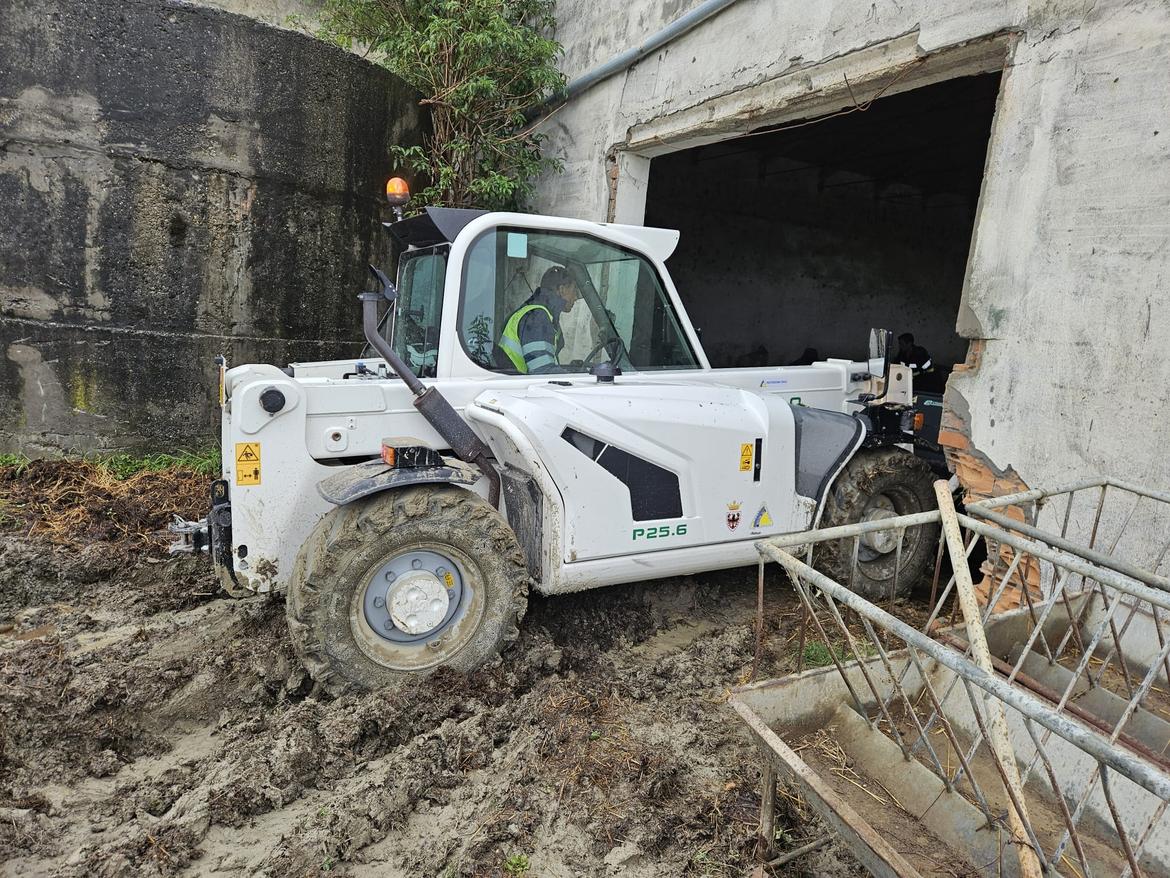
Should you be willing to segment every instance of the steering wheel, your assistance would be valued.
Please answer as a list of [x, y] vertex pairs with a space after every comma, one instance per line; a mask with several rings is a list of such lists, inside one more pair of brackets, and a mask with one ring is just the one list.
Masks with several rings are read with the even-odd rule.
[[583, 365], [593, 365], [594, 358], [603, 350], [608, 354], [610, 363], [617, 365], [620, 357], [625, 354], [628, 360], [628, 352], [620, 336], [615, 335], [598, 343], [591, 350], [582, 360]]

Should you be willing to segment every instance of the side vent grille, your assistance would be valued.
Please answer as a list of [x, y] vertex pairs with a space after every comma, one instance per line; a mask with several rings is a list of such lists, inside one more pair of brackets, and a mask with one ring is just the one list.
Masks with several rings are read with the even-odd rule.
[[571, 428], [566, 428], [561, 435], [564, 439], [624, 484], [629, 492], [632, 517], [635, 521], [661, 520], [682, 517], [681, 494], [677, 475], [644, 459]]

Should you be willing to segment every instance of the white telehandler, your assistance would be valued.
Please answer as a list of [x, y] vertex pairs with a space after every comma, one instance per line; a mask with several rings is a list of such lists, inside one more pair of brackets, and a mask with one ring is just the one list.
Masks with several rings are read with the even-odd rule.
[[[910, 369], [890, 365], [890, 333], [873, 331], [866, 363], [832, 359], [807, 366], [711, 369], [664, 264], [680, 238], [676, 231], [531, 215], [431, 208], [416, 217], [385, 224], [403, 246], [396, 285], [371, 266], [377, 289], [360, 295], [368, 355], [356, 360], [226, 368], [221, 358], [223, 476], [212, 484], [209, 517], [180, 527], [187, 548], [208, 549], [230, 594], [284, 591], [293, 642], [311, 675], [327, 689], [372, 688], [443, 666], [469, 671], [516, 638], [530, 589], [553, 594], [751, 564], [758, 559], [753, 543], [762, 536], [922, 511], [933, 507], [932, 471], [900, 445], [912, 395]], [[531, 296], [540, 277], [554, 265], [570, 273], [581, 297], [560, 319], [563, 344], [556, 364], [539, 374], [524, 374], [496, 348], [509, 316]], [[920, 576], [933, 552], [936, 531], [906, 531], [901, 547], [884, 531], [862, 540], [851, 586], [869, 597], [889, 596], [895, 580], [905, 589]], [[854, 559], [830, 551], [820, 562], [847, 583]]]

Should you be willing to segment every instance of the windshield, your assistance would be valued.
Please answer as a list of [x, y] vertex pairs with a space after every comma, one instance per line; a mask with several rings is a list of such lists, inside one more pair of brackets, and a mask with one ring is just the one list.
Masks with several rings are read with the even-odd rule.
[[654, 266], [641, 255], [585, 234], [501, 228], [481, 236], [471, 247], [465, 267], [459, 333], [467, 355], [484, 368], [512, 374], [556, 372], [586, 372], [597, 363], [610, 362], [628, 371], [699, 368]]
[[384, 321], [381, 328], [382, 335], [416, 375], [423, 378], [436, 376], [440, 331], [440, 325], [447, 258], [447, 245], [439, 247], [405, 252], [400, 259], [397, 303]]

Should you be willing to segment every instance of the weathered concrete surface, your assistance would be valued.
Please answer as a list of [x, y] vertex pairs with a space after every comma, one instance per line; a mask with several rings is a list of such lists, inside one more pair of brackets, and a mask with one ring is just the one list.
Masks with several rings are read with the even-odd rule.
[[253, 18], [259, 21], [278, 27], [286, 27], [315, 26], [319, 21], [323, 0], [192, 0], [200, 5], [210, 6]]
[[[961, 335], [985, 341], [977, 366], [951, 377], [948, 399], [973, 463], [986, 471], [965, 476], [973, 487], [1003, 479], [1039, 486], [1099, 473], [1170, 487], [1166, 424], [1170, 418], [1170, 296], [1170, 41], [1170, 5], [1163, 0], [1107, 0], [1093, 4], [1007, 0], [986, 3], [904, 2], [788, 4], [743, 0], [621, 76], [613, 78], [558, 112], [548, 124], [551, 148], [564, 156], [566, 172], [543, 183], [540, 208], [603, 220], [610, 207], [609, 166], [637, 166], [625, 150], [646, 157], [732, 136], [763, 125], [819, 115], [870, 98], [887, 85], [893, 92], [977, 67], [1005, 69], [957, 327]], [[561, 6], [559, 38], [567, 45], [567, 74], [576, 75], [640, 40], [697, 3], [608, 2]], [[1150, 519], [1148, 523], [1164, 535], [1168, 522]], [[623, 181], [618, 179], [616, 198], [621, 210]]]
[[33, 450], [198, 442], [216, 435], [214, 354], [269, 363], [355, 353], [360, 321], [353, 295], [364, 281], [364, 263], [388, 257], [378, 194], [390, 167], [388, 146], [417, 138], [417, 107], [402, 84], [381, 69], [313, 39], [218, 10], [158, 0], [102, 0], [80, 3], [0, 0], [0, 256], [0, 447]]

